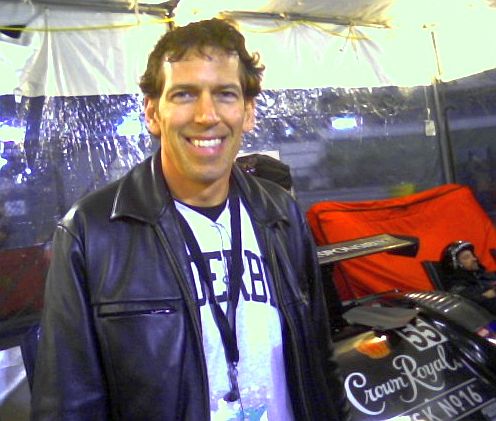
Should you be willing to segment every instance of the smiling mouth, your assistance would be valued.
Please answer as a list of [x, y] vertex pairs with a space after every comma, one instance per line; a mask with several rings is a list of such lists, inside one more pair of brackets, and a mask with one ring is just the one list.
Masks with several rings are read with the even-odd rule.
[[200, 139], [188, 138], [188, 141], [194, 146], [198, 148], [211, 148], [219, 146], [222, 142], [224, 138], [206, 139]]

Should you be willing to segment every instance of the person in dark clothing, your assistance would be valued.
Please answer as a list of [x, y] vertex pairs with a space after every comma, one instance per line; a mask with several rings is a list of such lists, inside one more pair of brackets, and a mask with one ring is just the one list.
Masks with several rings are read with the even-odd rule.
[[254, 122], [255, 97], [259, 94], [262, 69], [257, 55], [246, 52], [244, 39], [234, 26], [217, 18], [172, 29], [159, 40], [149, 58], [147, 69], [141, 80], [148, 131], [160, 140], [160, 149], [119, 180], [79, 200], [56, 227], [51, 264], [46, 284], [45, 301], [32, 395], [32, 420], [94, 421], [251, 420], [344, 421], [347, 417], [346, 397], [333, 350], [315, 246], [304, 215], [290, 194], [274, 182], [246, 174], [234, 162], [244, 133], [252, 129]]
[[473, 244], [467, 241], [458, 240], [448, 245], [444, 250], [442, 254], [442, 265], [446, 275], [446, 279], [449, 291], [455, 293], [472, 300], [496, 315], [496, 273], [487, 271], [485, 267], [480, 262], [475, 252], [475, 248]]

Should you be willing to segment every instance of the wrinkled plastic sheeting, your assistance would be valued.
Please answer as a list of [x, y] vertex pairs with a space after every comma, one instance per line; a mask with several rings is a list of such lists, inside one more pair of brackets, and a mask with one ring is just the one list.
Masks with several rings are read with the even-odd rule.
[[[0, 328], [38, 313], [42, 306], [42, 291], [50, 250], [50, 240], [56, 223], [78, 198], [117, 179], [156, 150], [159, 142], [147, 133], [143, 115], [143, 99], [141, 95], [15, 98], [11, 96], [0, 97], [0, 130], [2, 166], [0, 170], [0, 208], [3, 237], [0, 246], [0, 258], [10, 262], [9, 274], [4, 269], [0, 275], [0, 308], [6, 309], [0, 316]], [[304, 210], [317, 201], [328, 200], [365, 200], [398, 196], [440, 185], [443, 181], [439, 142], [431, 87], [406, 88], [383, 88], [341, 89], [265, 90], [257, 100], [257, 125], [253, 132], [245, 135], [242, 146], [243, 153], [276, 151], [281, 160], [290, 166], [295, 195]], [[488, 100], [480, 107], [462, 109], [464, 119], [473, 112], [480, 114], [492, 102]], [[484, 96], [479, 92], [473, 102], [481, 104]], [[458, 103], [467, 103], [464, 94], [459, 95]], [[454, 127], [455, 134], [462, 133], [463, 127]], [[470, 131], [480, 137], [481, 130]], [[495, 116], [492, 110], [484, 118]]]
[[[282, 160], [291, 166], [297, 195], [305, 207], [313, 201], [334, 195], [363, 199], [371, 195], [388, 196], [390, 187], [402, 183], [424, 187], [438, 184], [441, 179], [437, 136], [426, 136], [424, 126], [427, 113], [432, 113], [432, 106], [424, 88], [385, 88], [349, 90], [329, 89], [265, 91], [257, 101], [257, 128], [245, 137], [242, 148], [244, 152], [278, 150]], [[145, 127], [142, 111], [142, 98], [139, 94], [113, 96], [59, 97], [22, 98], [9, 107], [15, 109], [10, 115], [3, 109], [0, 124], [17, 128], [21, 131], [18, 141], [3, 140], [3, 159], [7, 161], [0, 171], [0, 190], [5, 214], [9, 219], [9, 235], [3, 247], [25, 246], [47, 241], [57, 220], [65, 213], [76, 199], [118, 178], [150, 154], [157, 146], [157, 141], [151, 138]], [[338, 128], [336, 121], [346, 122], [353, 121], [352, 127]]]
[[142, 112], [142, 98], [136, 95], [117, 96], [63, 97], [42, 97], [26, 98], [1, 97], [0, 136], [2, 150], [0, 167], [0, 336], [26, 327], [36, 320], [42, 307], [44, 282], [50, 255], [50, 242], [56, 223], [69, 209], [76, 200], [120, 177], [151, 153], [156, 145], [144, 126]]
[[142, 99], [134, 95], [117, 96], [57, 97], [22, 98], [11, 117], [3, 121], [0, 133], [5, 134], [8, 126], [11, 132], [20, 132], [21, 136], [15, 140], [2, 139], [3, 151], [3, 164], [0, 170], [0, 192], [3, 204], [3, 213], [10, 218], [9, 236], [6, 240], [9, 246], [23, 246], [46, 241], [50, 236], [57, 219], [64, 215], [75, 200], [87, 193], [96, 189], [121, 176], [148, 155], [153, 148], [153, 143], [145, 128], [142, 115]]
[[420, 190], [439, 184], [443, 178], [437, 133], [426, 133], [426, 118], [433, 123], [434, 116], [432, 95], [429, 88], [390, 88], [337, 89], [329, 88], [324, 89], [265, 91], [257, 103], [257, 126], [253, 134], [246, 136], [244, 146], [247, 150], [274, 149], [279, 151], [280, 158], [291, 167], [297, 198], [303, 208], [308, 208], [314, 202], [324, 200], [356, 200], [373, 199]]

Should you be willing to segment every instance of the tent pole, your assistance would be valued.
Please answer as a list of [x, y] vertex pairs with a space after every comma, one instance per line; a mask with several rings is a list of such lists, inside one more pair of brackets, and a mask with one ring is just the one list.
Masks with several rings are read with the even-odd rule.
[[455, 179], [454, 175], [451, 143], [449, 137], [448, 130], [449, 130], [446, 119], [446, 114], [443, 109], [438, 89], [439, 82], [436, 77], [432, 83], [432, 88], [436, 113], [435, 112], [439, 134], [439, 138], [441, 157], [444, 178], [446, 183], [454, 183]]
[[439, 139], [442, 165], [444, 178], [446, 183], [455, 183], [453, 158], [451, 140], [449, 131], [449, 127], [447, 123], [446, 114], [442, 104], [443, 102], [440, 95], [439, 88], [442, 85], [440, 76], [441, 72], [440, 62], [437, 49], [434, 31], [431, 31], [431, 35], [437, 68], [437, 75], [432, 82], [432, 89], [436, 113], [437, 126], [439, 131]]
[[223, 18], [229, 18], [237, 20], [246, 19], [264, 19], [269, 20], [298, 21], [321, 23], [325, 23], [343, 26], [355, 26], [372, 27], [382, 29], [391, 27], [384, 21], [368, 21], [335, 16], [328, 16], [324, 17], [298, 13], [278, 13], [262, 12], [240, 11], [227, 11], [227, 10], [220, 13]]
[[[103, 2], [99, 0], [29, 0], [33, 5], [50, 6], [62, 6], [76, 8], [84, 10], [89, 10], [102, 12], [125, 13], [135, 13], [135, 9], [130, 1], [121, 0], [121, 1], [116, 0], [111, 2]], [[178, 4], [178, 0], [169, 0], [157, 5], [151, 5], [138, 3], [138, 10], [143, 13], [147, 13], [153, 15], [170, 16], [174, 7]]]

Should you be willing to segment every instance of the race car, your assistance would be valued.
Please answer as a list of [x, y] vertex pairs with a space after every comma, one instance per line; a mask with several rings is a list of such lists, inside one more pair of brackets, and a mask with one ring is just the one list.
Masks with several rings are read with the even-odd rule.
[[[323, 276], [335, 346], [335, 355], [342, 372], [353, 421], [374, 420], [410, 420], [414, 421], [465, 420], [496, 420], [496, 317], [474, 303], [460, 296], [441, 291], [429, 291], [407, 292], [391, 291], [341, 302], [328, 277]], [[319, 262], [325, 275], [331, 273], [334, 262], [384, 251], [414, 255], [418, 246], [416, 239], [385, 234], [318, 247]]]

